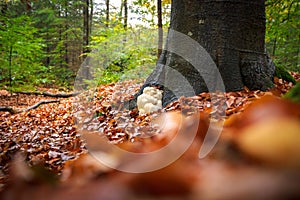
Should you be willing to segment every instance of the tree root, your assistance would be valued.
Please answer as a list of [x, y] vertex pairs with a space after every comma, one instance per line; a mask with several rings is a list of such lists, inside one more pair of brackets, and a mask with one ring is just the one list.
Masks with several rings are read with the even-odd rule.
[[11, 114], [15, 114], [21, 112], [17, 110], [12, 109], [14, 108], [8, 107], [0, 107], [0, 113], [1, 111], [5, 112], [9, 112]]
[[44, 104], [57, 103], [61, 101], [58, 100], [44, 100], [46, 101], [41, 101], [35, 104], [34, 105], [23, 110], [18, 110], [14, 109], [11, 107], [0, 107], [0, 111], [5, 111], [10, 113], [11, 114], [15, 114], [28, 111], [32, 110], [39, 107], [39, 106]]
[[66, 93], [60, 94], [56, 94], [45, 92], [14, 92], [18, 94], [34, 95], [40, 95], [50, 97], [63, 98], [67, 98], [79, 95], [81, 93], [79, 92], [70, 93], [64, 94]]

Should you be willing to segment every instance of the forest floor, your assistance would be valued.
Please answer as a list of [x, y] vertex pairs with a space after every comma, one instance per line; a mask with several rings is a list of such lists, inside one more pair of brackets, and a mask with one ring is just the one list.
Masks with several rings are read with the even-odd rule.
[[[258, 166], [261, 170], [253, 170], [253, 159], [238, 153], [233, 153], [226, 147], [225, 142], [216, 149], [215, 159], [204, 161], [200, 164], [201, 170], [213, 176], [201, 175], [201, 179], [206, 180], [213, 179], [207, 186], [199, 186], [198, 175], [187, 180], [186, 176], [189, 176], [189, 165], [180, 166], [180, 172], [176, 171], [176, 167], [171, 168], [167, 173], [171, 173], [172, 179], [162, 171], [152, 175], [157, 178], [154, 184], [152, 178], [146, 176], [139, 177], [138, 175], [133, 178], [126, 175], [122, 176], [116, 175], [114, 170], [108, 169], [88, 156], [88, 150], [86, 142], [81, 136], [87, 132], [106, 136], [114, 144], [139, 141], [146, 136], [150, 137], [158, 132], [158, 127], [152, 122], [159, 117], [159, 113], [171, 113], [179, 110], [184, 117], [193, 116], [198, 112], [204, 113], [209, 117], [213, 110], [213, 105], [226, 106], [225, 115], [219, 114], [225, 125], [224, 130], [234, 127], [239, 128], [238, 123], [244, 121], [236, 121], [236, 116], [241, 115], [247, 107], [255, 101], [267, 95], [279, 97], [290, 89], [293, 85], [280, 79], [275, 79], [275, 87], [269, 91], [249, 91], [246, 87], [243, 91], [218, 94], [226, 99], [218, 98], [213, 102], [210, 93], [203, 93], [193, 97], [182, 97], [164, 108], [158, 112], [139, 116], [137, 109], [130, 111], [122, 108], [123, 103], [131, 98], [139, 89], [141, 84], [132, 81], [128, 81], [99, 86], [95, 91], [87, 91], [74, 97], [64, 98], [48, 97], [37, 94], [11, 94], [5, 90], [0, 90], [0, 99], [1, 105], [20, 111], [24, 111], [13, 114], [9, 112], [0, 112], [0, 192], [2, 199], [30, 199], [39, 199], [45, 191], [53, 193], [53, 198], [49, 196], [45, 199], [70, 199], [67, 194], [76, 194], [72, 199], [78, 199], [87, 195], [87, 199], [96, 199], [101, 196], [105, 199], [140, 199], [136, 196], [142, 196], [152, 200], [154, 194], [165, 199], [170, 195], [186, 195], [185, 188], [194, 188], [201, 187], [192, 195], [222, 199], [218, 194], [212, 194], [211, 190], [218, 189], [222, 183], [224, 200], [233, 197], [240, 197], [259, 190], [256, 197], [275, 197], [271, 195], [263, 194], [263, 188], [258, 189], [260, 185], [270, 189], [270, 193], [291, 180], [273, 175], [278, 174], [277, 167], [269, 168], [259, 162], [254, 161], [254, 169]], [[44, 104], [28, 111], [23, 110], [39, 102], [48, 100], [57, 100], [57, 102]], [[234, 167], [236, 163], [244, 163], [247, 169], [235, 168], [236, 174], [228, 172], [229, 166]], [[236, 193], [232, 192], [225, 183], [230, 181], [240, 185]], [[292, 189], [295, 185], [299, 186], [298, 182], [288, 188], [283, 189], [281, 194], [296, 195]], [[60, 92], [52, 89], [39, 89], [55, 94]], [[300, 81], [300, 73], [292, 73], [296, 80]], [[218, 176], [216, 172], [225, 168], [227, 172]], [[176, 186], [169, 188], [166, 184], [172, 185], [172, 181]], [[186, 175], [177, 175], [184, 170]], [[155, 145], [155, 139], [148, 145]], [[241, 180], [250, 179], [244, 184]], [[257, 181], [263, 182], [256, 186]], [[246, 191], [248, 186], [253, 189]], [[171, 116], [171, 120], [177, 120]], [[197, 169], [191, 167], [192, 171]], [[299, 177], [299, 172], [295, 176]], [[54, 187], [51, 182], [55, 182]], [[222, 159], [218, 160], [224, 154]]]

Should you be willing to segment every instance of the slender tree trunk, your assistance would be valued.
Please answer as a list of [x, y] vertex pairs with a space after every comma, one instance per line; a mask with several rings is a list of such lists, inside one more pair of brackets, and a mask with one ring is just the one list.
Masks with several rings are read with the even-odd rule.
[[93, 0], [90, 0], [90, 12], [89, 17], [90, 17], [89, 21], [90, 27], [89, 28], [90, 30], [89, 35], [93, 34], [92, 33], [93, 19], [94, 12], [93, 14], [94, 10], [94, 5]]
[[90, 52], [89, 51], [88, 44], [89, 46], [89, 35], [90, 31], [89, 20], [89, 0], [82, 0], [84, 1], [83, 14], [83, 43], [84, 47], [82, 48], [84, 48], [83, 52], [86, 53]]
[[[63, 66], [63, 64], [62, 61], [63, 61], [62, 54], [63, 56], [62, 50], [63, 49], [59, 48], [59, 58], [60, 68], [64, 67]], [[62, 26], [63, 25], [59, 24], [59, 42], [57, 43], [61, 43], [62, 39]], [[62, 12], [62, 7], [60, 4], [59, 8], [59, 12], [58, 14], [60, 19], [62, 17], [61, 10]]]
[[124, 3], [124, 29], [127, 29], [128, 23], [128, 4], [127, 0], [124, 0], [123, 5]]
[[163, 29], [162, 20], [162, 4], [161, 0], [157, 0], [157, 7], [158, 23], [158, 59], [161, 56], [163, 43], [163, 31], [162, 27]]
[[109, 14], [110, 16], [110, 1], [108, 0], [106, 0], [106, 27], [109, 27], [109, 22], [110, 18]]
[[[69, 34], [65, 33], [65, 43], [64, 41], [65, 47], [65, 62], [66, 66], [69, 66], [69, 62], [68, 47], [68, 35]], [[68, 1], [65, 1], [65, 21], [66, 19], [65, 26], [65, 31], [67, 31], [69, 29], [67, 21], [68, 19]]]
[[[84, 4], [83, 11], [83, 53], [85, 54], [90, 52], [90, 50], [88, 46], [89, 44], [89, 35], [90, 31], [89, 18], [89, 1], [91, 0], [83, 0]], [[90, 57], [87, 57], [87, 55], [84, 55], [83, 58], [85, 59], [83, 64], [85, 76], [86, 77], [89, 79], [91, 78], [91, 73], [89, 63], [90, 65]]]
[[49, 40], [50, 42], [49, 32], [49, 28], [47, 24], [46, 27], [47, 25], [46, 36], [46, 65], [47, 67], [50, 66], [50, 47]]
[[11, 95], [12, 95], [12, 61], [13, 53], [12, 55], [13, 51], [13, 45], [11, 44], [9, 52], [9, 83]]

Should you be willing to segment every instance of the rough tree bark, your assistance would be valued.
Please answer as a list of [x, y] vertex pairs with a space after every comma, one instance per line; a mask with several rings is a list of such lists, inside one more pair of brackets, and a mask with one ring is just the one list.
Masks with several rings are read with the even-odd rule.
[[[251, 90], [265, 90], [273, 85], [272, 81], [274, 72], [274, 66], [268, 57], [265, 50], [265, 0], [204, 0], [173, 0], [172, 5], [170, 30], [182, 33], [189, 36], [197, 42], [208, 52], [215, 63], [220, 73], [224, 83], [226, 91], [235, 91], [242, 90], [245, 85]], [[177, 98], [172, 91], [164, 86], [166, 82], [175, 84], [177, 88], [182, 96], [191, 96], [190, 92], [185, 92], [185, 88], [181, 88], [183, 84], [174, 79], [169, 75], [166, 65], [182, 74], [194, 88], [195, 95], [208, 90], [202, 75], [188, 62], [183, 58], [171, 52], [164, 50], [153, 72], [148, 78], [139, 92], [136, 97], [141, 93], [144, 87], [151, 85], [159, 85], [164, 91], [163, 104], [164, 106]], [[167, 40], [166, 45], [174, 45], [173, 36], [169, 34]], [[135, 99], [130, 102], [129, 107], [131, 108], [135, 106]], [[195, 51], [191, 47], [190, 51], [191, 55]]]

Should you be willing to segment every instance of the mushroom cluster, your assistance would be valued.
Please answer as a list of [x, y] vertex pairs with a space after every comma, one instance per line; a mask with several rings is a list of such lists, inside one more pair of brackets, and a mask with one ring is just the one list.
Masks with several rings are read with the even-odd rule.
[[142, 94], [137, 98], [137, 104], [140, 116], [142, 114], [150, 113], [158, 110], [162, 108], [162, 93], [163, 91], [158, 89], [154, 87], [145, 87]]

